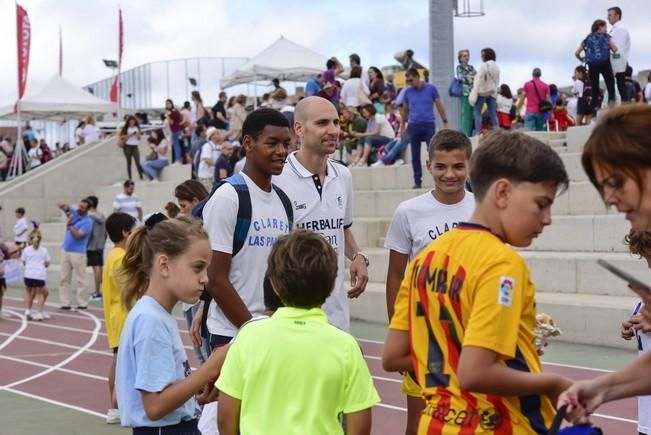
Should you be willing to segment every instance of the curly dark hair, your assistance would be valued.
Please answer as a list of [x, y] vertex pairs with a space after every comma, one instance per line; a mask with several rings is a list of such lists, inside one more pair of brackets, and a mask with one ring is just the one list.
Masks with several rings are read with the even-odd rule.
[[628, 235], [625, 236], [625, 243], [629, 246], [629, 250], [631, 254], [639, 255], [641, 257], [646, 257], [651, 255], [651, 231], [645, 230], [631, 230]]

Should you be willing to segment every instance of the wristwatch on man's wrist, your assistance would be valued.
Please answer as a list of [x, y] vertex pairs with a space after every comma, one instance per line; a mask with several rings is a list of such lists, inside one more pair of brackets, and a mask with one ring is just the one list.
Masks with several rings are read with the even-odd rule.
[[370, 264], [369, 258], [366, 255], [361, 252], [357, 252], [352, 255], [352, 261], [355, 261], [357, 257], [361, 257], [364, 262], [367, 268]]

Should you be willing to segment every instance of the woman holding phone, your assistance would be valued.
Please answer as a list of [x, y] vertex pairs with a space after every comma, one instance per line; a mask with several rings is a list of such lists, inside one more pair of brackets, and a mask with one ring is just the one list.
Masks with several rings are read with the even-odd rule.
[[[598, 122], [584, 148], [582, 158], [582, 165], [592, 183], [600, 193], [607, 206], [613, 206], [629, 220], [633, 230], [651, 230], [651, 136], [648, 131], [651, 124], [651, 106], [643, 104], [630, 104], [609, 110]], [[647, 375], [651, 367], [651, 352], [641, 356], [629, 366], [621, 370], [601, 376], [592, 380], [577, 382], [559, 397], [559, 406], [568, 405], [568, 418], [576, 423], [588, 422], [590, 414], [603, 403], [632, 396], [651, 394], [651, 376]], [[628, 286], [640, 296], [643, 306], [639, 311], [643, 330], [651, 330], [651, 293], [630, 284]]]

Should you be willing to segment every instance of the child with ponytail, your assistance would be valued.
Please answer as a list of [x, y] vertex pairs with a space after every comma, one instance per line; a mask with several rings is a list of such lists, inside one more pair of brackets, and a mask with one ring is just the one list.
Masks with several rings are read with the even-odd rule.
[[122, 303], [129, 312], [121, 337], [117, 360], [116, 387], [122, 425], [132, 427], [134, 435], [154, 433], [200, 435], [195, 414], [198, 401], [207, 401], [215, 397], [216, 392], [210, 384], [218, 375], [226, 352], [225, 348], [219, 349], [196, 371], [192, 373], [172, 309], [179, 301], [192, 304], [197, 302], [207, 280], [207, 270], [212, 254], [207, 235], [199, 224], [182, 217], [151, 224], [151, 217], [145, 225], [138, 228], [129, 237], [122, 265]]
[[[27, 246], [23, 252], [21, 258], [24, 268], [24, 276], [25, 292], [24, 301], [26, 310], [25, 315], [28, 320], [37, 320], [39, 321], [51, 318], [44, 308], [48, 293], [46, 286], [47, 269], [51, 260], [47, 249], [41, 245], [41, 233], [35, 230], [30, 236], [31, 245]], [[36, 310], [32, 310], [35, 297], [37, 302]]]

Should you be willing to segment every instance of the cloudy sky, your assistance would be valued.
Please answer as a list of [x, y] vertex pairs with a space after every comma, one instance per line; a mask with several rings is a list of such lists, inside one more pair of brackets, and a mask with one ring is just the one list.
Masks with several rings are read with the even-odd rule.
[[[253, 56], [282, 35], [327, 56], [335, 55], [344, 60], [352, 52], [359, 53], [365, 66], [375, 65], [379, 67], [392, 64], [395, 51], [413, 48], [417, 60], [428, 65], [428, 0], [337, 0], [314, 2], [299, 0], [138, 0], [122, 3], [125, 28], [124, 70], [147, 62], [201, 56]], [[470, 19], [455, 18], [455, 47], [471, 49], [471, 62], [477, 64], [479, 50], [486, 45], [495, 48], [502, 73], [502, 82], [518, 87], [529, 77], [532, 66], [543, 68], [543, 79], [563, 85], [568, 84], [576, 61], [572, 53], [588, 32], [593, 19], [606, 18], [606, 9], [616, 3], [610, 0], [485, 0], [486, 17]], [[19, 0], [29, 13], [32, 26], [32, 46], [27, 93], [36, 89], [58, 69], [58, 25], [63, 27], [64, 50], [64, 78], [80, 86], [105, 78], [108, 74], [100, 59], [117, 57], [117, 0]], [[632, 40], [631, 64], [636, 68], [651, 69], [651, 0], [617, 0], [623, 11], [623, 22], [630, 31]], [[2, 67], [0, 71], [0, 106], [13, 102], [16, 96], [15, 12], [13, 0], [0, 0], [0, 31]]]

